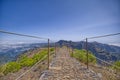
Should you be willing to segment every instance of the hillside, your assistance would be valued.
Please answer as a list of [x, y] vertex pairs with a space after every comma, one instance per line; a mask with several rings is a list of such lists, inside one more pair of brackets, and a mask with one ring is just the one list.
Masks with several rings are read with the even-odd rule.
[[[120, 47], [119, 46], [115, 46], [101, 43], [95, 42], [88, 42], [88, 50], [92, 52], [95, 56], [103, 60], [109, 61], [110, 63], [110, 61], [113, 62], [119, 60], [120, 60]], [[85, 49], [85, 42], [84, 41], [76, 42], [69, 41], [63, 40], [58, 41], [57, 43], [59, 46], [68, 45], [73, 48], [76, 49]]]
[[[30, 79], [33, 79], [31, 78], [32, 76], [31, 75], [34, 75], [34, 77], [33, 78], [34, 78], [34, 80], [35, 80], [36, 78], [39, 78], [40, 75], [43, 70], [47, 69], [47, 54], [48, 54], [48, 51], [47, 51], [48, 50], [47, 48], [37, 48], [38, 49], [31, 50], [23, 54], [20, 55], [20, 56], [17, 58], [17, 60], [14, 61], [11, 61], [0, 66], [0, 80], [8, 80], [9, 79], [9, 80], [14, 80], [19, 77], [19, 76], [22, 75], [23, 73], [26, 72], [27, 70], [31, 69], [30, 72], [27, 73], [24, 78], [24, 76], [22, 77], [23, 80], [26, 80], [27, 79], [27, 77], [29, 77]], [[54, 53], [54, 48], [50, 48], [50, 56], [52, 56], [53, 53]], [[31, 72], [35, 74], [31, 74]], [[31, 77], [29, 77], [30, 75]], [[38, 73], [40, 73], [38, 74]], [[26, 77], [26, 76], [28, 76]], [[34, 65], [34, 66], [33, 65]]]
[[29, 44], [1, 44], [0, 49], [0, 64], [2, 64], [6, 63], [10, 61], [15, 61], [18, 57], [20, 55], [30, 51], [34, 50], [38, 48], [45, 47], [46, 45], [46, 43], [33, 43]]
[[[3, 64], [10, 61], [15, 61], [18, 57], [20, 55], [30, 51], [30, 50], [34, 50], [38, 48], [47, 46], [47, 43], [36, 43], [34, 44], [17, 44], [11, 45], [5, 44], [7, 45], [1, 45], [0, 48], [0, 64]], [[106, 44], [104, 44], [96, 42], [88, 42], [88, 50], [92, 52], [95, 56], [103, 60], [110, 61], [108, 62], [113, 62], [119, 60], [120, 60], [120, 47]], [[83, 49], [86, 47], [84, 46], [85, 42], [84, 41], [76, 42], [61, 40], [57, 42], [57, 45], [61, 46], [64, 45], [70, 45], [72, 48], [77, 49]], [[53, 43], [51, 43], [50, 46], [53, 46]]]

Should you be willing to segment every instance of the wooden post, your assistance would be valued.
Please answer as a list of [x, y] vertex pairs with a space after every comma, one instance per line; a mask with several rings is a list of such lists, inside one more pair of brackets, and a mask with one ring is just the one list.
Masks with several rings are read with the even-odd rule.
[[73, 56], [73, 47], [72, 49], [72, 58]]
[[68, 43], [67, 45], [67, 50], [69, 53]]
[[72, 54], [72, 58], [73, 56], [73, 52], [72, 41], [70, 43]]
[[87, 63], [87, 70], [88, 68], [88, 46], [87, 37], [86, 40], [86, 51]]
[[49, 38], [48, 41], [48, 71], [49, 69], [49, 54], [50, 50], [49, 49], [50, 45], [49, 44]]
[[54, 45], [55, 52], [54, 50], [56, 56], [56, 42]]
[[69, 47], [69, 55], [70, 53], [70, 45]]

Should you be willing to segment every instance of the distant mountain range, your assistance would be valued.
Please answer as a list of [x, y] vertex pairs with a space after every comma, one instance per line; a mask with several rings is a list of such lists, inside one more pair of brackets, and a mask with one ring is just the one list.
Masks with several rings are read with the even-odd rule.
[[[106, 61], [113, 62], [119, 60], [120, 60], [120, 47], [118, 46], [111, 45], [99, 43], [97, 42], [88, 42], [88, 50], [92, 52], [95, 56], [101, 59]], [[85, 49], [85, 42], [84, 41], [76, 42], [69, 41], [63, 40], [61, 40], [56, 43], [60, 46], [67, 45], [75, 49]]]
[[[34, 43], [28, 44], [22, 43], [24, 44], [4, 44], [0, 45], [0, 64], [6, 63], [7, 62], [16, 60], [20, 54], [21, 55], [23, 53], [27, 52], [27, 51], [36, 49], [37, 48], [43, 47], [47, 47], [48, 44], [46, 43]], [[100, 43], [96, 42], [88, 42], [88, 50], [92, 52], [95, 56], [103, 60], [109, 61], [112, 62], [119, 60], [120, 60], [120, 47], [118, 46], [116, 46], [105, 44]], [[63, 40], [61, 40], [57, 42], [57, 45], [61, 46], [65, 45], [69, 45], [71, 47], [75, 49], [85, 49], [85, 43], [84, 41], [76, 42], [69, 41]], [[50, 46], [54, 46], [53, 42], [52, 44], [51, 42]]]
[[0, 64], [6, 63], [7, 62], [16, 60], [19, 55], [28, 51], [32, 49], [34, 50], [35, 48], [44, 47], [48, 44], [44, 43], [35, 43], [27, 44], [23, 43], [25, 44], [1, 44], [0, 47]]

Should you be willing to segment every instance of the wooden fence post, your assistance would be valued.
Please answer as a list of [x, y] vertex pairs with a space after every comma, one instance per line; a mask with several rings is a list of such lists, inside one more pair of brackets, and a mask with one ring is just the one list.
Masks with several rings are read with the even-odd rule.
[[87, 70], [89, 68], [88, 65], [88, 40], [87, 42], [88, 39], [86, 37], [86, 51], [87, 63]]
[[50, 51], [49, 46], [50, 48], [49, 40], [48, 38], [48, 71], [49, 69], [49, 55]]

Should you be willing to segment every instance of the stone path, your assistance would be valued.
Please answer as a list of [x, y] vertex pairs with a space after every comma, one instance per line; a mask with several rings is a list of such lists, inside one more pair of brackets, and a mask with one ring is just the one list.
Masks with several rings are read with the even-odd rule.
[[56, 55], [56, 57], [54, 57], [50, 65], [50, 69], [45, 71], [44, 71], [39, 80], [102, 80], [101, 77], [102, 75], [96, 73], [90, 69], [86, 69], [86, 66], [81, 65], [80, 62], [73, 58], [71, 58], [69, 54], [67, 49], [65, 48], [60, 48]]

